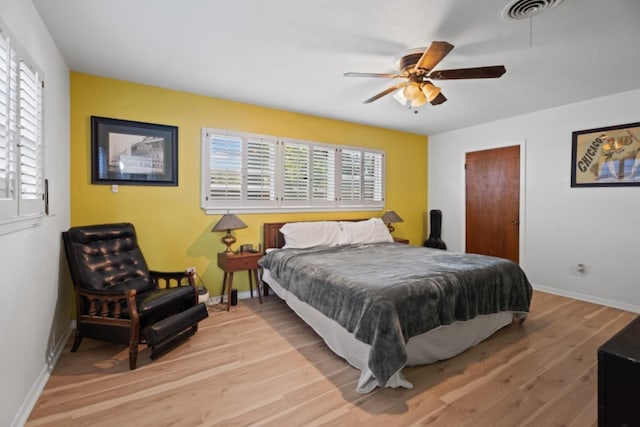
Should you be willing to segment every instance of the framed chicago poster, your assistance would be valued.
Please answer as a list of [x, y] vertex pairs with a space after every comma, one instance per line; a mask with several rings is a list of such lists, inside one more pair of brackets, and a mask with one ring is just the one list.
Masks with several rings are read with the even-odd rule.
[[627, 124], [572, 132], [572, 148], [571, 187], [598, 187], [621, 186], [640, 186], [640, 122]]
[[178, 186], [178, 163], [177, 158], [178, 128], [173, 126], [91, 116], [92, 173], [92, 184], [155, 185]]

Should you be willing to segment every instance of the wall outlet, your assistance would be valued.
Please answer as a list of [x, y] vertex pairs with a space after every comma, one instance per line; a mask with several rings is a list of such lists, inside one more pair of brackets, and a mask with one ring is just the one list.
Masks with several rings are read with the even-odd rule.
[[186, 273], [191, 273], [196, 274], [196, 268], [194, 267], [189, 267], [185, 269]]
[[578, 276], [585, 276], [589, 274], [589, 267], [584, 264], [580, 263], [571, 267], [570, 273], [573, 275]]

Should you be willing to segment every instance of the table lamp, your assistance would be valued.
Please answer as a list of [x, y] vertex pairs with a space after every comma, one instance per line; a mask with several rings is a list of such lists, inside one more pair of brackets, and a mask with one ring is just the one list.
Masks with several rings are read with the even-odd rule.
[[394, 223], [403, 222], [403, 220], [396, 212], [392, 210], [388, 210], [382, 217], [382, 221], [386, 224], [388, 228], [390, 233], [391, 233], [396, 229], [390, 224]]
[[224, 214], [214, 227], [211, 232], [226, 231], [226, 235], [221, 238], [221, 241], [226, 244], [226, 248], [225, 253], [233, 253], [233, 250], [231, 249], [231, 245], [236, 242], [236, 238], [231, 234], [231, 230], [240, 229], [248, 226], [243, 222], [236, 216], [233, 214]]

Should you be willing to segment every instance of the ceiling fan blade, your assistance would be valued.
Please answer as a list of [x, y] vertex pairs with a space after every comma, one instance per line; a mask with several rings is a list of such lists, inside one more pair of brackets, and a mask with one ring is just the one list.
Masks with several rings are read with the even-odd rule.
[[434, 41], [429, 47], [418, 61], [414, 67], [414, 69], [416, 72], [420, 69], [429, 71], [433, 69], [454, 47], [454, 46], [449, 43], [442, 41]]
[[442, 93], [440, 93], [429, 103], [432, 105], [438, 105], [443, 103], [448, 100], [447, 99]]
[[343, 73], [345, 77], [373, 77], [390, 78], [394, 78], [399, 76], [397, 74], [381, 73], [368, 73], [352, 72]]
[[366, 103], [370, 103], [403, 87], [407, 85], [408, 84], [407, 82], [403, 82], [388, 88], [383, 91], [364, 101], [363, 101], [366, 105]]
[[428, 78], [436, 80], [468, 79], [495, 78], [501, 77], [506, 71], [505, 67], [502, 65], [497, 66], [492, 66], [458, 69], [442, 70], [434, 71], [429, 74]]

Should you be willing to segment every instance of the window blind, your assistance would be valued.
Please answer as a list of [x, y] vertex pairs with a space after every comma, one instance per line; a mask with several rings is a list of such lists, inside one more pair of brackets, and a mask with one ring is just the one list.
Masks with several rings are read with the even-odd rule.
[[17, 74], [15, 58], [9, 46], [9, 40], [5, 37], [0, 37], [0, 199], [14, 199], [14, 185], [13, 148], [11, 143], [13, 139], [12, 133], [15, 129], [15, 123], [16, 107], [11, 97], [15, 100], [15, 94], [17, 86], [16, 78]]
[[210, 163], [208, 187], [208, 199], [213, 202], [218, 201], [236, 201], [241, 200], [242, 168], [242, 141], [240, 137], [226, 135], [208, 134], [209, 142], [209, 159]]
[[342, 200], [349, 201], [357, 201], [361, 200], [362, 190], [362, 153], [359, 151], [343, 149], [341, 153], [341, 189], [340, 196]]
[[38, 73], [28, 67], [25, 63], [21, 61], [20, 66], [19, 95], [19, 143], [20, 161], [19, 165], [20, 175], [20, 198], [35, 200], [41, 198], [43, 193], [44, 179], [42, 172], [42, 152], [41, 145], [42, 141], [41, 129], [39, 125], [42, 109], [42, 93], [39, 89]]
[[383, 200], [383, 182], [382, 178], [383, 168], [383, 155], [379, 153], [364, 152], [363, 162], [363, 199], [364, 201], [375, 202]]
[[276, 201], [276, 148], [277, 142], [274, 140], [270, 140], [254, 138], [247, 139], [247, 172], [246, 176], [247, 194], [247, 200], [252, 201]]
[[309, 201], [309, 170], [310, 166], [309, 153], [309, 145], [290, 142], [283, 143], [284, 151], [284, 162], [283, 199], [289, 201]]
[[312, 172], [312, 200], [319, 202], [335, 202], [335, 155], [336, 149], [328, 147], [318, 146], [313, 147], [312, 164], [311, 168]]

